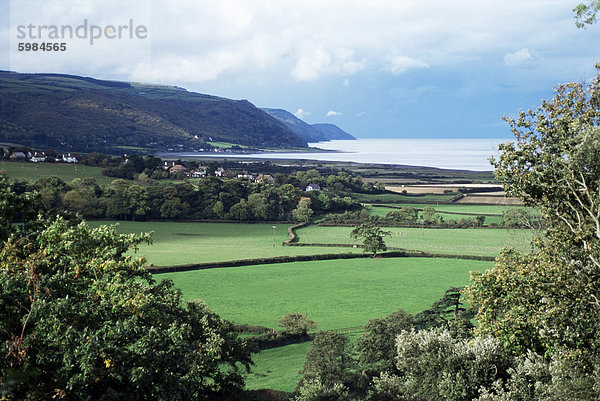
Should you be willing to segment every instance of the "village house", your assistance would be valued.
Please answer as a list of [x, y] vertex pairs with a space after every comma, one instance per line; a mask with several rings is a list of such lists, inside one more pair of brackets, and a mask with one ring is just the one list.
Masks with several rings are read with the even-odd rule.
[[192, 178], [202, 178], [206, 176], [207, 174], [207, 167], [201, 166], [196, 169], [192, 170], [191, 175]]
[[170, 174], [185, 173], [183, 174], [189, 175], [185, 172], [187, 172], [187, 168], [185, 166], [178, 164], [176, 165], [175, 165], [169, 169]]
[[45, 153], [44, 152], [38, 153], [40, 152], [35, 152], [33, 156], [31, 156], [29, 160], [32, 162], [36, 163], [39, 162], [44, 162], [46, 159]]
[[222, 167], [218, 167], [215, 171], [215, 176], [218, 177], [225, 177], [226, 173], [225, 169]]
[[252, 174], [250, 174], [246, 171], [242, 171], [241, 173], [237, 175], [237, 179], [246, 179], [250, 181], [254, 181], [254, 178]]
[[260, 183], [272, 183], [274, 182], [274, 178], [270, 175], [266, 174], [259, 174], [256, 178], [255, 182]]
[[77, 158], [68, 153], [69, 154], [65, 156], [63, 153], [62, 158], [62, 159], [57, 160], [60, 161], [67, 163], [78, 163], [78, 162]]
[[306, 187], [306, 191], [312, 191], [321, 190], [320, 185], [318, 184], [310, 184]]
[[18, 152], [14, 152], [10, 155], [10, 159], [16, 160], [17, 159], [25, 159], [26, 157], [25, 153], [20, 151]]
[[169, 170], [176, 165], [175, 161], [164, 161], [162, 167], [163, 170]]

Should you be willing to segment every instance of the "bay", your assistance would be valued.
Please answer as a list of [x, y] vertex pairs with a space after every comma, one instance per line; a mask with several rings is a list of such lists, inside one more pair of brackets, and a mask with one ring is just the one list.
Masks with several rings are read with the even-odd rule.
[[236, 158], [304, 160], [339, 161], [378, 164], [389, 164], [434, 167], [448, 169], [457, 169], [481, 171], [489, 171], [494, 170], [489, 161], [489, 157], [499, 157], [498, 144], [509, 141], [505, 139], [438, 139], [402, 138], [360, 138], [356, 140], [338, 140], [308, 144], [311, 147], [325, 149], [331, 152], [269, 152], [237, 154], [233, 153], [180, 153], [172, 154], [164, 153], [159, 155], [165, 157], [215, 157], [231, 159]]

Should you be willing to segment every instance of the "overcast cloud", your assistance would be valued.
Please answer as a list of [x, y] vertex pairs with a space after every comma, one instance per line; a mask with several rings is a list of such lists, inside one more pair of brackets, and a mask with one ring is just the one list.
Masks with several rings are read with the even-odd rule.
[[[135, 2], [82, 0], [54, 1], [13, 0], [10, 9], [10, 20], [2, 19], [0, 48], [10, 48], [10, 57], [1, 59], [0, 68], [28, 72], [62, 72], [106, 78], [177, 85], [192, 90], [235, 98], [246, 98], [258, 106], [285, 108], [313, 124], [333, 115], [341, 127], [358, 136], [479, 137], [507, 137], [509, 131], [499, 123], [500, 116], [537, 105], [541, 97], [552, 97], [552, 86], [561, 81], [580, 81], [594, 76], [594, 63], [600, 60], [600, 23], [582, 31], [575, 27], [572, 10], [577, 1], [527, 0], [400, 1], [396, 0], [313, 1], [239, 0], [210, 1], [184, 0]], [[20, 24], [81, 24], [85, 19], [96, 25], [125, 24], [130, 20], [148, 27], [148, 37], [143, 40], [124, 39], [120, 40], [99, 39], [93, 46], [82, 40], [69, 41], [69, 50], [63, 53], [27, 54], [17, 51], [16, 26]]]

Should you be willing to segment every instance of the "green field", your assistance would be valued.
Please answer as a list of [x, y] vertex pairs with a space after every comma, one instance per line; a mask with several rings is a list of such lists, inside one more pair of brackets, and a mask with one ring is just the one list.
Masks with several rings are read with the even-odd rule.
[[[229, 320], [275, 327], [278, 319], [289, 312], [301, 312], [318, 323], [318, 329], [328, 329], [361, 326], [371, 319], [384, 316], [400, 308], [410, 313], [416, 313], [429, 307], [451, 286], [461, 286], [468, 283], [470, 270], [482, 271], [492, 267], [492, 262], [473, 261], [452, 259], [416, 258], [393, 258], [387, 259], [364, 259], [300, 262], [280, 264], [203, 270], [155, 275], [156, 279], [172, 279], [186, 299], [203, 298], [214, 311]], [[265, 350], [253, 356], [255, 365], [245, 379], [248, 389], [269, 388], [284, 391], [293, 391], [300, 378], [298, 372], [301, 368], [310, 343], [303, 343]]]
[[310, 342], [304, 342], [306, 343], [294, 344], [276, 348], [264, 350], [252, 357], [255, 364], [252, 368], [251, 372], [246, 376], [246, 388], [250, 390], [255, 390], [267, 388], [282, 391], [286, 391], [290, 392], [294, 390], [301, 377], [299, 373], [305, 360], [305, 356], [310, 346]]
[[[361, 252], [350, 248], [318, 247], [294, 247], [282, 246], [282, 242], [286, 240], [288, 236], [287, 229], [289, 225], [277, 224], [275, 231], [275, 247], [273, 247], [273, 224], [202, 223], [170, 222], [119, 222], [118, 231], [122, 233], [137, 233], [154, 231], [152, 245], [141, 245], [139, 253], [145, 255], [149, 263], [160, 266], [256, 258], [295, 255], [305, 255], [356, 252]], [[93, 226], [115, 222], [89, 222]]]
[[492, 266], [492, 262], [431, 258], [406, 258], [372, 259], [360, 259], [320, 261], [212, 269], [154, 275], [158, 279], [171, 278], [187, 299], [204, 299], [213, 310], [221, 316], [234, 322], [256, 324], [275, 328], [278, 319], [288, 313], [295, 312], [303, 313], [318, 323], [318, 329], [328, 329], [361, 326], [371, 319], [384, 316], [400, 308], [410, 313], [415, 313], [427, 308], [451, 286], [465, 285], [469, 279], [469, 270], [486, 270]]
[[[471, 218], [471, 219], [476, 217], [476, 215], [470, 214], [454, 214], [459, 212], [445, 213], [439, 209], [434, 205], [426, 205], [430, 207], [433, 206], [439, 213], [445, 221], [452, 220], [458, 221], [462, 218], [466, 219]], [[397, 210], [399, 209], [387, 207], [369, 207], [369, 212], [373, 215], [384, 217], [391, 211]], [[502, 216], [498, 216], [494, 215], [493, 216], [481, 214], [485, 216], [485, 220], [484, 225], [488, 225], [490, 223], [494, 223], [498, 224], [502, 221]], [[470, 213], [474, 213], [466, 209], [462, 212]], [[419, 211], [419, 217], [421, 214]]]
[[[497, 256], [502, 247], [513, 247], [518, 250], [527, 251], [531, 249], [530, 243], [533, 233], [528, 230], [490, 229], [438, 229], [416, 228], [387, 228], [392, 234], [384, 238], [387, 246], [438, 253], [489, 256]], [[353, 227], [324, 227], [310, 226], [296, 231], [300, 243], [353, 243], [357, 244], [361, 241], [353, 240], [348, 236]]]
[[90, 177], [95, 178], [98, 184], [105, 185], [113, 181], [116, 178], [103, 176], [101, 167], [94, 167], [79, 165], [56, 163], [42, 163], [16, 162], [0, 161], [0, 170], [5, 170], [9, 177], [13, 179], [24, 180], [32, 182], [43, 176], [55, 176], [60, 178], [67, 183], [71, 182], [75, 178], [81, 178]]
[[438, 204], [420, 203], [408, 203], [404, 204], [393, 204], [394, 207], [411, 207], [419, 209], [422, 209], [426, 207], [432, 207], [438, 211], [442, 212], [465, 213], [479, 214], [488, 215], [488, 214], [495, 215], [500, 215], [507, 210], [518, 206], [490, 205], [463, 204], [457, 203], [452, 203], [448, 204], [442, 203]]

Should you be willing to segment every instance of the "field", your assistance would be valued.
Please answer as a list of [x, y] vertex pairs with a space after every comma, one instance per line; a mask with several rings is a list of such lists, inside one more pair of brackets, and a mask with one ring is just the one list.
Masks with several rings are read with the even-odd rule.
[[[227, 261], [231, 260], [292, 255], [302, 255], [325, 254], [359, 251], [348, 248], [318, 247], [283, 247], [282, 242], [288, 238], [287, 229], [289, 225], [275, 225], [275, 247], [273, 247], [273, 224], [200, 223], [174, 222], [119, 222], [118, 231], [122, 233], [138, 233], [154, 231], [152, 245], [141, 245], [139, 253], [145, 255], [149, 263], [160, 266], [165, 266], [203, 262]], [[90, 225], [96, 226], [116, 222], [90, 222]]]
[[[278, 319], [290, 312], [301, 312], [318, 323], [318, 329], [332, 329], [361, 326], [371, 319], [384, 316], [400, 308], [410, 313], [416, 313], [429, 307], [451, 286], [461, 286], [468, 283], [470, 270], [484, 271], [492, 266], [493, 262], [438, 258], [362, 258], [358, 259], [302, 262], [211, 269], [154, 275], [157, 280], [171, 279], [186, 299], [203, 299], [216, 313], [233, 322], [255, 324], [276, 328]], [[257, 224], [149, 222], [119, 222], [119, 232], [141, 232], [154, 231], [154, 245], [141, 247], [140, 252], [156, 265], [170, 265], [286, 255], [362, 252], [361, 248], [333, 247], [285, 247], [280, 244], [287, 238], [287, 225]], [[389, 246], [445, 253], [495, 256], [501, 247], [510, 245], [528, 251], [531, 233], [523, 230], [485, 229], [424, 229], [392, 228], [393, 235], [385, 238]], [[262, 351], [253, 357], [255, 365], [246, 377], [246, 384], [249, 389], [269, 388], [284, 391], [294, 391], [310, 343], [302, 343]], [[296, 230], [301, 242], [338, 243], [355, 243], [348, 235], [350, 227], [315, 227]], [[465, 206], [470, 211], [496, 212], [500, 209], [491, 206]], [[91, 222], [95, 226], [106, 222]], [[461, 206], [445, 205], [453, 209]], [[272, 243], [275, 232], [275, 249]], [[359, 334], [351, 336], [354, 341]]]
[[[530, 243], [533, 234], [527, 230], [487, 229], [437, 229], [415, 228], [387, 228], [393, 234], [385, 238], [387, 246], [438, 253], [489, 256], [496, 256], [503, 247], [513, 247], [518, 250], [525, 251], [531, 250]], [[297, 230], [298, 239], [300, 243], [361, 243], [359, 242], [348, 237], [352, 227], [320, 227], [312, 226]]]
[[13, 179], [24, 180], [32, 182], [43, 176], [55, 176], [60, 178], [64, 181], [68, 183], [75, 178], [81, 178], [90, 177], [95, 178], [98, 184], [105, 185], [113, 181], [116, 178], [103, 176], [101, 167], [92, 167], [80, 165], [74, 165], [58, 163], [37, 163], [0, 161], [0, 170], [5, 170], [9, 177]]
[[411, 314], [427, 308], [444, 293], [448, 287], [467, 284], [470, 270], [484, 270], [491, 267], [491, 262], [470, 261], [456, 259], [414, 258], [362, 259], [303, 262], [203, 270], [155, 275], [156, 279], [171, 278], [187, 299], [204, 299], [212, 309], [223, 317], [235, 322], [257, 324], [275, 328], [278, 319], [290, 312], [300, 312], [317, 322], [319, 329], [343, 328], [363, 325], [370, 319], [383, 316], [401, 307]]
[[[434, 205], [424, 205], [430, 207], [434, 207], [444, 219], [444, 221], [453, 220], [457, 221], [462, 218], [466, 219], [469, 218], [473, 218], [477, 217], [468, 210], [468, 206], [464, 212], [469, 214], [461, 214], [458, 212], [446, 213], [440, 210], [441, 209]], [[369, 210], [372, 215], [383, 217], [391, 211], [397, 210], [396, 208], [382, 207], [370, 207]], [[482, 215], [485, 215], [485, 225], [490, 223], [494, 223], [499, 224], [502, 219], [502, 215], [486, 215], [482, 213]], [[410, 204], [405, 206], [411, 206]], [[419, 212], [419, 216], [422, 214]]]

